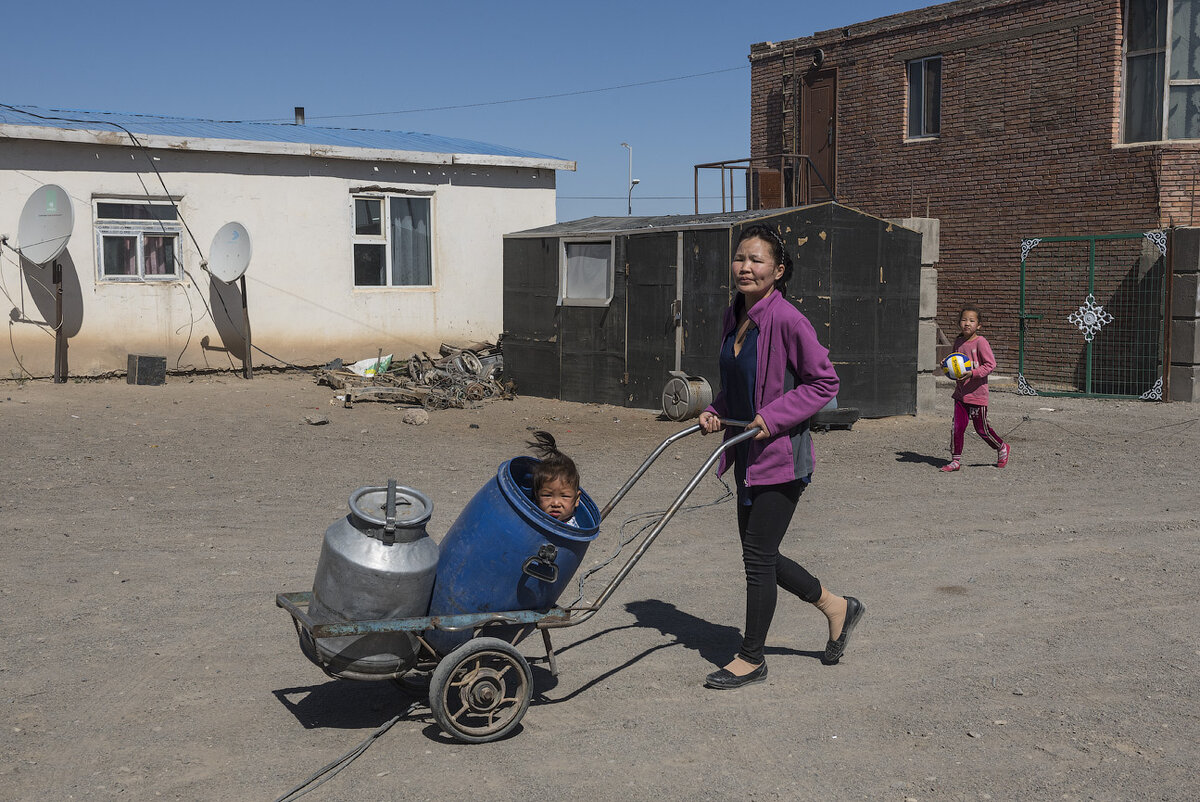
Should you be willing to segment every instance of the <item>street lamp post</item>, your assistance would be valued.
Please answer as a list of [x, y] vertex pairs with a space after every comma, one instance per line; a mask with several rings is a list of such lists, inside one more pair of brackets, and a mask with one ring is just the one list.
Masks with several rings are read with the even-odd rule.
[[628, 197], [627, 214], [631, 216], [632, 212], [631, 200], [633, 187], [641, 181], [632, 177], [632, 146], [622, 141], [621, 146], [628, 149], [629, 160], [628, 173]]

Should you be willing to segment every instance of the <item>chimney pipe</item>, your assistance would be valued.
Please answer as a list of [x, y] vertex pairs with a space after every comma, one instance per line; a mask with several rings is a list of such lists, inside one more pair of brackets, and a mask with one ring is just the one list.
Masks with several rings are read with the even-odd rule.
[[294, 107], [295, 123], [297, 125], [305, 125], [305, 111], [304, 107]]

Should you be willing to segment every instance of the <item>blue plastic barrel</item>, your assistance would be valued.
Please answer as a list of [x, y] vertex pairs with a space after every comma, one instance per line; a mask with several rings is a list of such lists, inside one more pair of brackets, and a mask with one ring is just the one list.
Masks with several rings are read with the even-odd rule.
[[[429, 612], [431, 616], [522, 610], [542, 610], [552, 607], [575, 574], [591, 541], [598, 537], [600, 518], [598, 507], [584, 491], [575, 512], [576, 527], [566, 524], [541, 511], [532, 500], [532, 471], [537, 459], [521, 456], [502, 463], [495, 476], [468, 503], [440, 543], [440, 555]], [[554, 582], [528, 575], [522, 568], [548, 544], [556, 549], [552, 564], [558, 568]], [[443, 652], [468, 639], [471, 633], [428, 632], [430, 643]], [[545, 575], [546, 561], [535, 559], [534, 571]]]

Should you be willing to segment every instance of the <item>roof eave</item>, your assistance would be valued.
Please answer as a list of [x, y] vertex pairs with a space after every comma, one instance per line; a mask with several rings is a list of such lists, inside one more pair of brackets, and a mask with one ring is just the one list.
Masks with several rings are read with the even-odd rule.
[[[244, 140], [168, 136], [133, 132], [138, 142], [146, 149], [266, 155], [300, 156], [358, 161], [395, 162], [415, 164], [517, 167], [575, 171], [575, 161], [547, 158], [429, 152]], [[38, 140], [127, 147], [134, 145], [123, 131], [75, 129], [5, 123], [0, 125], [0, 138]]]

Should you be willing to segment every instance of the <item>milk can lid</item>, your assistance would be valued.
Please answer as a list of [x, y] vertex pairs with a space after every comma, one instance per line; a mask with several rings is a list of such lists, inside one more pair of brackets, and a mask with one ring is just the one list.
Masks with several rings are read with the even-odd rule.
[[[432, 501], [420, 491], [405, 486], [397, 486], [395, 500], [395, 521], [398, 526], [407, 527], [424, 525], [432, 515], [433, 505]], [[361, 487], [350, 496], [349, 505], [351, 513], [367, 523], [382, 526], [387, 525], [388, 511], [388, 487]]]

